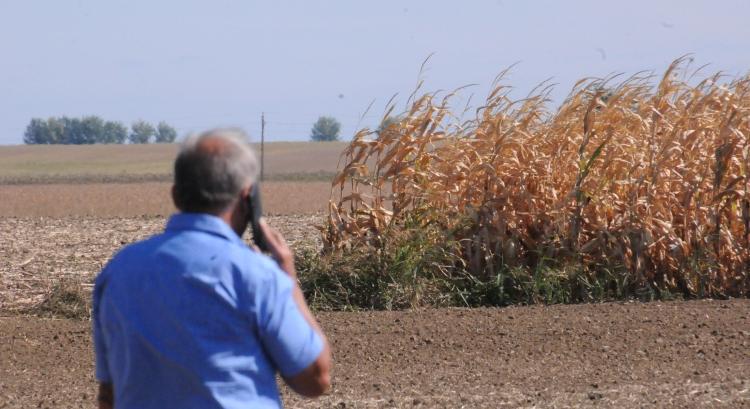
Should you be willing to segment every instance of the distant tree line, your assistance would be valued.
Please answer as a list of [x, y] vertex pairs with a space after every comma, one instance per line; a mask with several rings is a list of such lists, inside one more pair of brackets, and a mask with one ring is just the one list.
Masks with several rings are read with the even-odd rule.
[[175, 141], [177, 133], [173, 127], [162, 121], [156, 127], [145, 121], [140, 120], [131, 124], [130, 129], [122, 123], [117, 121], [106, 121], [97, 116], [87, 116], [79, 118], [64, 117], [51, 117], [47, 119], [33, 118], [28, 125], [24, 134], [24, 143], [30, 144], [122, 144], [129, 142], [134, 144], [157, 143], [170, 143]]
[[[317, 121], [313, 125], [310, 135], [311, 140], [317, 142], [338, 141], [339, 139], [341, 123], [333, 117], [329, 116], [320, 116]], [[376, 133], [379, 135], [391, 126], [398, 126], [402, 119], [398, 116], [387, 116], [377, 128]]]

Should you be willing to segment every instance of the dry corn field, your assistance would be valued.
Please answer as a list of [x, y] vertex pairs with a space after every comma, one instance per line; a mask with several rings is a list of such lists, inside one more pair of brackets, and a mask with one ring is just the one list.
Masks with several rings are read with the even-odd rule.
[[[397, 294], [395, 305], [415, 308], [391, 311], [319, 311], [320, 321], [333, 346], [333, 392], [319, 400], [304, 400], [283, 389], [284, 402], [291, 408], [410, 408], [628, 407], [721, 408], [750, 407], [750, 301], [746, 298], [639, 302], [633, 299], [644, 288], [685, 298], [747, 296], [750, 216], [747, 173], [750, 101], [747, 78], [726, 83], [716, 76], [696, 85], [684, 79], [685, 63], [678, 60], [659, 82], [643, 75], [621, 81], [583, 80], [558, 110], [549, 112], [545, 87], [522, 101], [510, 101], [507, 88], [498, 85], [472, 119], [450, 108], [451, 98], [430, 94], [414, 98], [409, 110], [380, 132], [360, 131], [350, 145], [280, 145], [270, 151], [270, 182], [264, 184], [264, 208], [296, 251], [316, 255], [300, 271], [301, 277], [333, 260], [315, 288], [348, 297], [342, 305], [349, 307], [383, 297], [377, 289]], [[94, 276], [118, 248], [160, 231], [173, 208], [169, 196], [169, 166], [175, 147], [49, 147], [0, 147], [0, 408], [75, 408], [96, 406], [88, 298]], [[455, 291], [450, 305], [507, 305], [497, 297], [517, 291], [495, 276], [536, 285], [534, 306], [515, 305], [505, 308], [424, 308], [447, 298], [436, 289]], [[591, 293], [599, 279], [605, 288], [596, 300], [623, 299], [615, 302], [547, 306], [543, 302], [591, 301], [573, 292]], [[371, 274], [382, 287], [341, 288], [342, 283], [364, 283]], [[345, 148], [334, 184], [319, 179], [334, 172], [339, 152]], [[549, 299], [554, 279], [569, 298]], [[455, 287], [468, 282], [478, 291]]]
[[676, 60], [660, 78], [645, 74], [624, 78], [582, 79], [558, 110], [549, 110], [548, 88], [543, 84], [525, 100], [510, 100], [508, 87], [498, 84], [470, 119], [450, 107], [452, 95], [424, 94], [384, 130], [376, 134], [364, 128], [345, 151], [347, 161], [333, 183], [342, 190], [331, 204], [326, 241], [328, 249], [385, 248], [388, 238], [428, 229], [432, 234], [422, 238], [448, 255], [449, 264], [431, 263], [430, 268], [449, 276], [458, 270], [484, 281], [503, 271], [539, 271], [549, 267], [570, 286], [586, 288], [604, 280], [604, 291], [631, 294], [643, 289], [686, 296], [746, 296], [750, 290], [750, 178], [750, 77], [726, 79], [717, 74], [695, 83], [686, 59]]

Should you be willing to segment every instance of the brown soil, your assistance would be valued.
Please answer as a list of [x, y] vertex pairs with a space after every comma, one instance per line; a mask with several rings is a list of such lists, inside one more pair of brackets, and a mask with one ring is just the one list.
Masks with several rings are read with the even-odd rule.
[[[399, 312], [320, 313], [321, 321], [332, 342], [335, 358], [334, 387], [330, 395], [315, 401], [302, 400], [285, 390], [284, 397], [289, 407], [387, 408], [400, 407], [450, 408], [581, 407], [750, 407], [750, 300], [653, 303], [635, 303], [463, 310], [458, 309]], [[73, 408], [94, 406], [93, 364], [88, 322], [20, 317], [0, 318], [0, 408]]]
[[[88, 183], [0, 185], [0, 216], [25, 217], [54, 217], [77, 216], [113, 217], [128, 217], [146, 215], [168, 215], [175, 211], [170, 197], [171, 182], [142, 182], [140, 183]], [[273, 214], [310, 214], [327, 210], [332, 185], [328, 182], [306, 182], [274, 181], [262, 184], [263, 192], [264, 208]]]

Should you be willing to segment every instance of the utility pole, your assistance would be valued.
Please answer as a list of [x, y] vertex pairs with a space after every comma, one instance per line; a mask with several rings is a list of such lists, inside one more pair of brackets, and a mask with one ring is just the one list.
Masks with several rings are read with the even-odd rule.
[[265, 117], [263, 112], [262, 111], [261, 120], [261, 154], [260, 163], [261, 167], [260, 172], [260, 180], [263, 181], [264, 179], [264, 155], [265, 123]]

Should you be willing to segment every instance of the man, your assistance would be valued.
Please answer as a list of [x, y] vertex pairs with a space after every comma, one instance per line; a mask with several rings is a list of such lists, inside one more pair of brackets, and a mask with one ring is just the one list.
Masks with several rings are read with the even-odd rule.
[[292, 252], [278, 232], [261, 221], [272, 259], [247, 246], [240, 238], [247, 227], [251, 216], [249, 195], [258, 173], [257, 161], [242, 132], [234, 130], [214, 130], [186, 139], [175, 162], [172, 196], [179, 213], [171, 216], [164, 233], [125, 247], [110, 261], [97, 278], [93, 295], [93, 327], [96, 355], [96, 378], [100, 383], [99, 408], [279, 408], [281, 404], [275, 376], [278, 371], [293, 391], [308, 397], [317, 397], [329, 390], [331, 358], [327, 341], [306, 303], [297, 282]]

